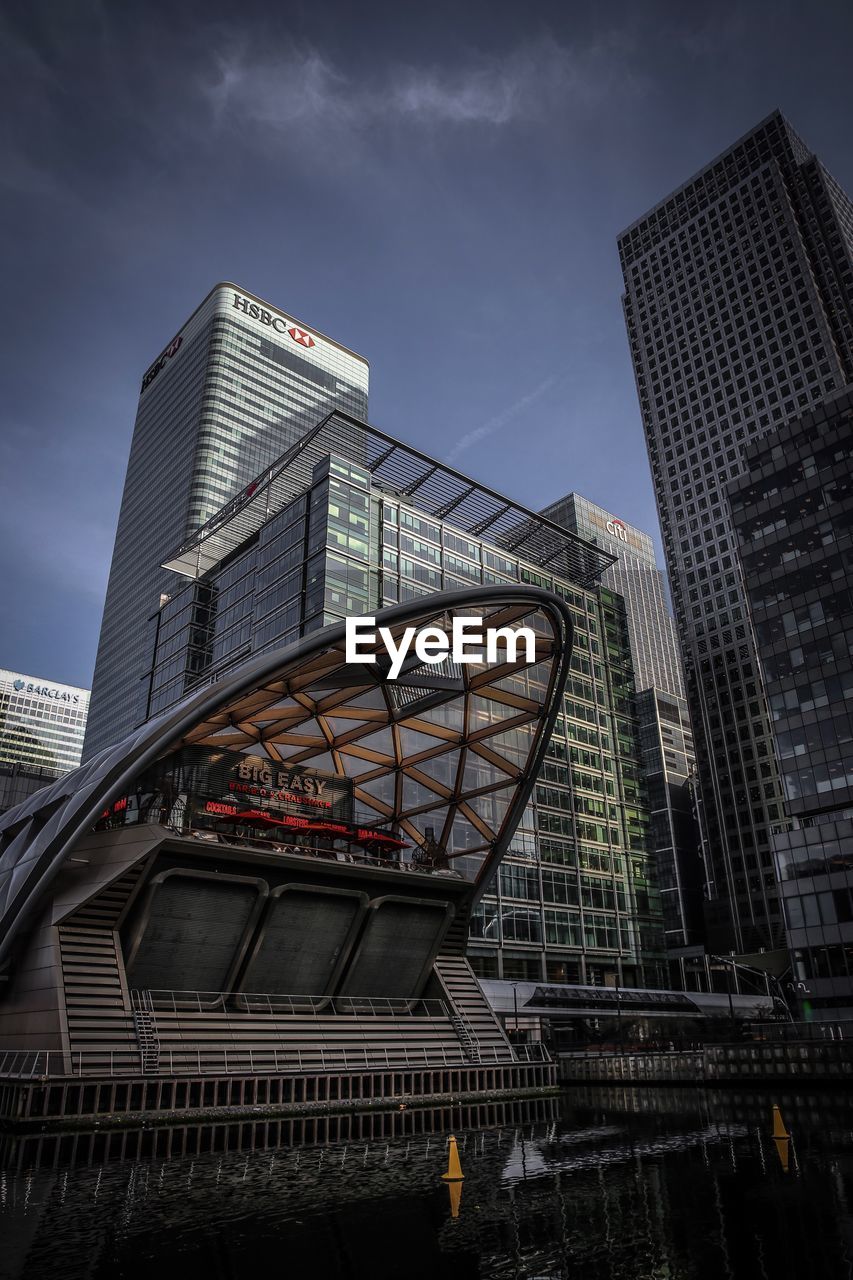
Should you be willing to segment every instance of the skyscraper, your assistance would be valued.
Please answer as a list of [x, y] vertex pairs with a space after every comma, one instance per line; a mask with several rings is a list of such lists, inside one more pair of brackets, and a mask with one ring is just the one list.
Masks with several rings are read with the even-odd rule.
[[853, 695], [853, 387], [784, 425], [777, 436], [755, 442], [746, 455], [747, 469], [729, 491], [754, 629], [770, 706], [788, 817], [771, 829], [797, 992], [818, 1017], [834, 1020], [853, 1017], [853, 717], [850, 710]]
[[671, 695], [684, 697], [684, 681], [674, 622], [667, 603], [665, 578], [657, 563], [653, 542], [649, 535], [577, 493], [571, 493], [545, 508], [542, 514], [604, 548], [615, 560], [603, 576], [602, 582], [625, 598], [637, 690], [656, 688]]
[[363, 419], [367, 412], [368, 368], [366, 360], [231, 283], [216, 285], [146, 372], [142, 381], [102, 621], [84, 752], [86, 758], [147, 718], [146, 696], [160, 596], [168, 591], [173, 576], [161, 567], [165, 554], [218, 511], [336, 405]]
[[636, 683], [636, 706], [650, 816], [650, 838], [657, 869], [671, 982], [681, 987], [690, 981], [684, 961], [692, 958], [703, 937], [702, 904], [705, 876], [699, 828], [694, 815], [695, 754], [675, 625], [667, 602], [665, 577], [658, 565], [651, 536], [582, 496], [572, 492], [546, 508], [542, 514], [604, 548], [615, 560], [602, 577], [603, 583], [623, 597]]
[[853, 375], [853, 208], [847, 196], [779, 113], [775, 112], [629, 228], [618, 239], [625, 286], [624, 307], [680, 637], [685, 658], [689, 702], [696, 741], [714, 909], [708, 913], [711, 949], [780, 946], [784, 938], [769, 830], [782, 817], [783, 801], [766, 702], [747, 610], [725, 486], [742, 472], [745, 446], [849, 381]]

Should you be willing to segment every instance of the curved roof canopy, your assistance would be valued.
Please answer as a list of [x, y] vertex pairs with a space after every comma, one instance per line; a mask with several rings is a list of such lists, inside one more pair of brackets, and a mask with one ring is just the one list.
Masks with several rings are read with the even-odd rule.
[[384, 644], [362, 644], [362, 651], [378, 654], [374, 664], [347, 664], [344, 623], [335, 623], [289, 646], [252, 659], [0, 817], [0, 960], [80, 838], [91, 830], [104, 808], [129, 791], [143, 769], [184, 746], [221, 748], [350, 777], [360, 807], [416, 843], [425, 843], [430, 830], [462, 875], [481, 888], [511, 839], [530, 793], [558, 713], [569, 666], [573, 632], [570, 611], [560, 598], [539, 588], [506, 584], [422, 597], [377, 613], [376, 628], [387, 627], [398, 644], [406, 628], [440, 626], [449, 632], [454, 617], [482, 618], [483, 629], [529, 627], [535, 634], [535, 654], [528, 655], [522, 642], [513, 661], [502, 644], [491, 664], [482, 650], [474, 663], [421, 663], [412, 649], [396, 681], [387, 678], [390, 661]]

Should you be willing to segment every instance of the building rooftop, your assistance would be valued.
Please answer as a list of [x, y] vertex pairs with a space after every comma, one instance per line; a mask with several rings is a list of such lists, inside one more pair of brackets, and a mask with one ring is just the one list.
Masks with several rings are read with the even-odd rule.
[[574, 533], [407, 444], [337, 409], [325, 418], [230, 501], [163, 561], [163, 567], [194, 579], [213, 569], [263, 526], [268, 519], [309, 487], [315, 465], [329, 453], [340, 452], [342, 441], [348, 441], [347, 456], [352, 456], [352, 439], [357, 434], [359, 459], [378, 487], [410, 501], [415, 507], [436, 519], [445, 520], [465, 534], [484, 539], [512, 555], [529, 560], [585, 588], [596, 585], [615, 558]]

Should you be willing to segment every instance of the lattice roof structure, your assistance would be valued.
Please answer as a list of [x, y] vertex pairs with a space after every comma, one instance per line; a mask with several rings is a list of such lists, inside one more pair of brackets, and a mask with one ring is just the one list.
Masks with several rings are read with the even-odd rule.
[[388, 679], [388, 652], [377, 644], [375, 664], [347, 663], [344, 624], [335, 623], [283, 649], [260, 655], [140, 729], [0, 817], [0, 960], [81, 837], [91, 831], [103, 810], [127, 792], [150, 765], [190, 745], [242, 752], [351, 778], [356, 799], [382, 823], [422, 846], [435, 839], [453, 867], [481, 893], [514, 833], [535, 782], [559, 709], [569, 667], [573, 632], [570, 610], [555, 594], [530, 586], [504, 584], [418, 598], [379, 612], [375, 620], [397, 639], [406, 627], [440, 626], [448, 630], [454, 617], [482, 617], [483, 628], [528, 627], [535, 633], [535, 653], [528, 655], [523, 644], [513, 659], [504, 642], [490, 663], [483, 651], [472, 664], [457, 664], [447, 657], [432, 665], [409, 656], [396, 681]]

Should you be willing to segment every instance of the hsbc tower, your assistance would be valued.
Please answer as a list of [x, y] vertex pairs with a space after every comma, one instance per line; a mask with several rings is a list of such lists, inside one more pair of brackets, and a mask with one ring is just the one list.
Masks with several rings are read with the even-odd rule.
[[161, 566], [170, 550], [204, 524], [332, 409], [341, 408], [358, 419], [367, 419], [369, 369], [366, 359], [232, 283], [218, 283], [143, 373], [101, 626], [83, 759], [122, 737], [149, 716], [145, 690], [155, 641], [158, 609], [173, 587], [175, 575]]

